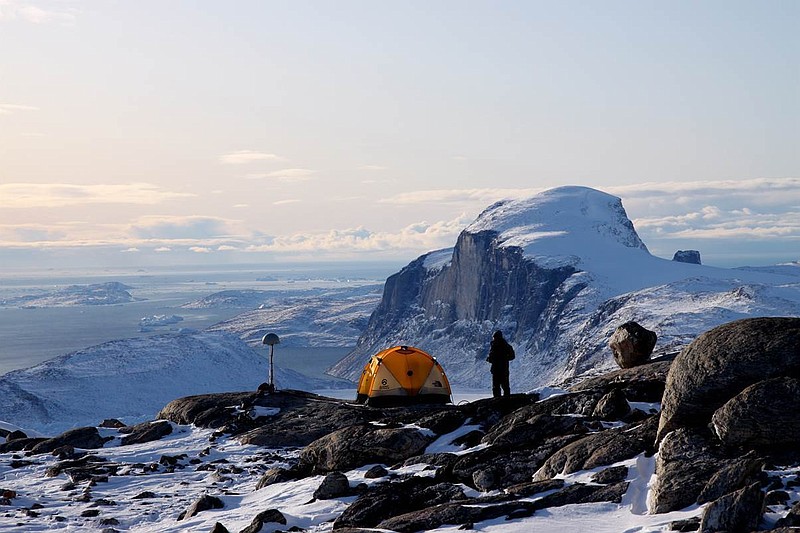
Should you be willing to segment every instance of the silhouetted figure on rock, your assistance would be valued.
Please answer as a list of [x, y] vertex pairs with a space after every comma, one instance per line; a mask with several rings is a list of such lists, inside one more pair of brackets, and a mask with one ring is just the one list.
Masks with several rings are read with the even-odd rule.
[[490, 370], [492, 374], [492, 391], [495, 398], [501, 398], [501, 389], [504, 396], [510, 396], [509, 369], [509, 362], [515, 358], [515, 353], [513, 348], [504, 338], [501, 331], [497, 330], [493, 335], [487, 360], [491, 365]]

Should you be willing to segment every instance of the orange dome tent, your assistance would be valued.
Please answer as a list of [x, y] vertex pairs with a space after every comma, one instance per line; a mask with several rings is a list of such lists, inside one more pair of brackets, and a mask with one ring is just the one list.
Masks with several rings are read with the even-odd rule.
[[432, 356], [421, 350], [410, 346], [396, 346], [384, 350], [372, 356], [365, 366], [360, 379], [357, 392], [357, 402], [372, 405], [423, 403], [451, 403], [451, 389], [443, 368]]

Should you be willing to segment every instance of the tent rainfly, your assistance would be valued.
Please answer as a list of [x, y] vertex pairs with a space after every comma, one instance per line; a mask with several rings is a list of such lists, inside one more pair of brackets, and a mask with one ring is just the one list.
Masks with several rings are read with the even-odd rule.
[[370, 405], [402, 405], [418, 403], [451, 403], [451, 389], [444, 370], [435, 358], [420, 349], [408, 346], [396, 346], [384, 350], [372, 356], [364, 368], [359, 382], [356, 401]]

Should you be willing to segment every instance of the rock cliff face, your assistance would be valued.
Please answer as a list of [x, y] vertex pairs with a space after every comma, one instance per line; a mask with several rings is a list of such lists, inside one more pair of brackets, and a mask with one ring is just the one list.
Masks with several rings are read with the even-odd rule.
[[[353, 351], [329, 371], [336, 376], [357, 380], [368, 356], [394, 344], [418, 346], [439, 359], [456, 386], [485, 386], [491, 381], [485, 359], [492, 331], [501, 329], [517, 351], [518, 358], [512, 365], [512, 388], [527, 389], [569, 378], [590, 370], [607, 370], [614, 364], [607, 351], [608, 339], [618, 325], [633, 319], [658, 334], [660, 351], [687, 344], [698, 332], [758, 310], [761, 305], [775, 314], [772, 297], [759, 288], [766, 274], [745, 273], [674, 262], [652, 256], [636, 232], [619, 198], [585, 187], [561, 187], [524, 200], [498, 202], [485, 210], [458, 238], [454, 248], [424, 254], [386, 281], [383, 297]], [[781, 299], [792, 312], [800, 310], [800, 292], [794, 286], [792, 299]], [[691, 294], [691, 305], [686, 306], [687, 293]], [[678, 325], [674, 317], [686, 317]]]

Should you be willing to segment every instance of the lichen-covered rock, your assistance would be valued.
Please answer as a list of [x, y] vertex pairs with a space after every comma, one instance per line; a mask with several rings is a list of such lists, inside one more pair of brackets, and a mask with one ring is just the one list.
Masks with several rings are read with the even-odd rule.
[[656, 481], [650, 492], [648, 506], [650, 512], [656, 514], [674, 511], [695, 504], [700, 494], [710, 479], [725, 462], [713, 449], [708, 437], [699, 431], [691, 428], [683, 428], [668, 434], [661, 443], [656, 464]]
[[757, 529], [763, 510], [763, 494], [758, 483], [754, 483], [746, 487], [721, 497], [708, 505], [705, 509], [701, 520], [700, 531], [704, 533], [719, 532], [724, 531], [728, 533], [748, 533]]
[[629, 321], [616, 328], [609, 341], [609, 347], [612, 351], [616, 363], [622, 368], [629, 368], [641, 365], [648, 361], [654, 349], [657, 339], [656, 333], [645, 328], [633, 321]]
[[791, 407], [800, 397], [800, 380], [789, 377], [780, 377], [759, 382], [746, 388], [723, 405], [712, 415], [712, 425], [715, 432], [722, 442], [733, 447], [761, 448], [797, 446], [800, 442], [800, 411]]
[[673, 363], [667, 378], [658, 433], [659, 441], [669, 432], [683, 426], [705, 426], [711, 419], [712, 414], [729, 400], [749, 386], [766, 379], [787, 376], [800, 376], [800, 318], [782, 318], [769, 317], [744, 319], [719, 326], [702, 334], [680, 353]]
[[367, 424], [348, 427], [334, 432], [311, 443], [301, 451], [300, 460], [302, 464], [310, 465], [312, 470], [319, 473], [339, 470], [344, 471], [371, 463], [394, 464], [423, 452], [433, 439], [418, 430], [409, 428], [383, 428]]
[[371, 528], [391, 517], [444, 503], [462, 500], [466, 499], [463, 490], [457, 486], [449, 483], [439, 483], [429, 478], [413, 477], [406, 480], [394, 482], [379, 483], [360, 496], [335, 520], [333, 528], [337, 530], [345, 528]]
[[622, 465], [607, 468], [593, 475], [591, 479], [592, 483], [605, 484], [617, 483], [623, 481], [627, 478], [628, 471], [628, 467]]
[[633, 457], [650, 449], [654, 438], [657, 424], [657, 417], [651, 417], [641, 423], [630, 427], [615, 428], [591, 434], [571, 443], [552, 455], [536, 473], [533, 477], [534, 481], [548, 479], [562, 473], [570, 473], [585, 469], [589, 469], [610, 464]]
[[563, 416], [543, 414], [527, 418], [523, 416], [514, 416], [518, 413], [513, 413], [495, 426], [482, 440], [485, 444], [507, 449], [534, 448], [549, 438], [566, 434], [585, 434], [587, 430], [581, 419], [573, 416]]
[[449, 480], [466, 484], [484, 491], [506, 488], [521, 483], [530, 481], [535, 473], [549, 457], [569, 443], [577, 439], [579, 435], [566, 435], [553, 437], [535, 447], [518, 450], [504, 450], [494, 445], [475, 452], [455, 457], [454, 461], [447, 467], [437, 471], [437, 475]]
[[697, 499], [697, 503], [701, 504], [718, 499], [727, 494], [733, 492], [758, 481], [758, 477], [764, 465], [764, 460], [753, 453], [749, 453], [743, 457], [730, 461], [714, 473], [704, 487]]

